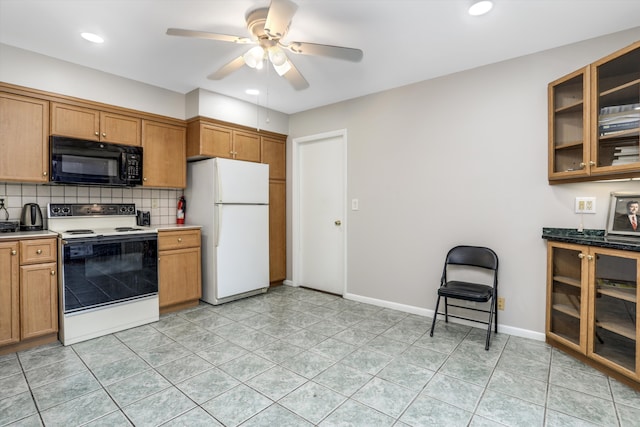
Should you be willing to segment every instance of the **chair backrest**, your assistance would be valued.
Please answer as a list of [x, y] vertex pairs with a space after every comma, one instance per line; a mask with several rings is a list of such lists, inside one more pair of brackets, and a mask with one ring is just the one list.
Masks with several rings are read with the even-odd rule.
[[456, 246], [449, 251], [447, 255], [445, 265], [466, 265], [489, 269], [497, 271], [498, 267], [498, 257], [494, 251], [486, 247], [466, 246]]

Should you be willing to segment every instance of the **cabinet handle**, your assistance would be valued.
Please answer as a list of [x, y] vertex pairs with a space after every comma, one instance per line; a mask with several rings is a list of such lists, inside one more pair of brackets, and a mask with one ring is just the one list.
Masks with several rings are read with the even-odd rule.
[[106, 133], [102, 133], [102, 137], [106, 137]]
[[99, 132], [97, 131], [96, 130], [94, 134], [96, 135], [94, 136], [99, 136]]
[[55, 276], [56, 272], [52, 270], [51, 272], [51, 276]]
[[596, 163], [594, 161], [590, 161], [589, 164], [591, 166], [596, 166]]
[[579, 165], [581, 169], [585, 168], [586, 166], [587, 165], [583, 162], [582, 161]]
[[146, 183], [147, 179], [146, 176], [145, 178], [144, 176], [143, 181], [145, 181]]
[[49, 174], [47, 172], [42, 172], [44, 173], [41, 175], [46, 176]]
[[182, 238], [178, 238], [178, 240], [177, 238], [178, 242], [182, 242]]
[[15, 255], [13, 256], [17, 255], [17, 251], [16, 250], [12, 250], [11, 253], [11, 255]]
[[582, 259], [586, 256], [582, 253], [579, 253], [578, 256], [581, 260]]
[[588, 255], [587, 258], [588, 261], [591, 261], [595, 258], [591, 255]]
[[42, 255], [42, 251], [43, 250], [40, 249], [36, 250], [36, 254], [40, 255], [41, 253]]

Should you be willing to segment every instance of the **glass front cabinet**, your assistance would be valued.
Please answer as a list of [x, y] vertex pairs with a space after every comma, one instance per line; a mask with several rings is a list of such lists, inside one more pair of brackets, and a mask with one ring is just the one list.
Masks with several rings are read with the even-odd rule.
[[640, 252], [635, 252], [556, 242], [548, 242], [547, 301], [547, 318], [546, 333], [548, 339], [584, 355], [590, 359], [637, 382], [640, 378], [640, 347], [638, 343], [638, 331], [640, 327], [637, 318], [638, 284], [640, 280]]
[[550, 183], [581, 181], [609, 178], [640, 177], [640, 42], [635, 43], [581, 69], [548, 84], [549, 135], [548, 178]]

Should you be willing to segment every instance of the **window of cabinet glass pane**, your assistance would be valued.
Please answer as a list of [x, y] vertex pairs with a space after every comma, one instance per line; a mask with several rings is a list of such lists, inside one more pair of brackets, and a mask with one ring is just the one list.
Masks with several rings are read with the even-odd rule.
[[581, 280], [581, 261], [579, 257], [580, 251], [558, 248], [554, 248], [553, 265], [552, 306], [550, 332], [555, 334], [579, 346], [580, 344], [580, 319], [582, 299]]
[[599, 254], [596, 257], [595, 275], [596, 297], [594, 303], [595, 308], [593, 344], [594, 352], [627, 369], [635, 372], [636, 349], [637, 273], [637, 259], [626, 258]]

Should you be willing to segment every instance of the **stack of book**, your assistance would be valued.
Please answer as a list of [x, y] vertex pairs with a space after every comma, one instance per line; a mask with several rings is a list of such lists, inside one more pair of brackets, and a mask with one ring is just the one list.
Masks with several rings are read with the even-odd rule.
[[623, 132], [632, 129], [636, 129], [640, 127], [640, 103], [630, 104], [604, 107], [600, 109], [599, 122], [599, 132], [601, 136], [614, 134], [619, 132]]
[[622, 146], [614, 148], [614, 157], [612, 162], [612, 166], [616, 165], [620, 165], [638, 162], [640, 161], [640, 147], [637, 145], [633, 146]]

